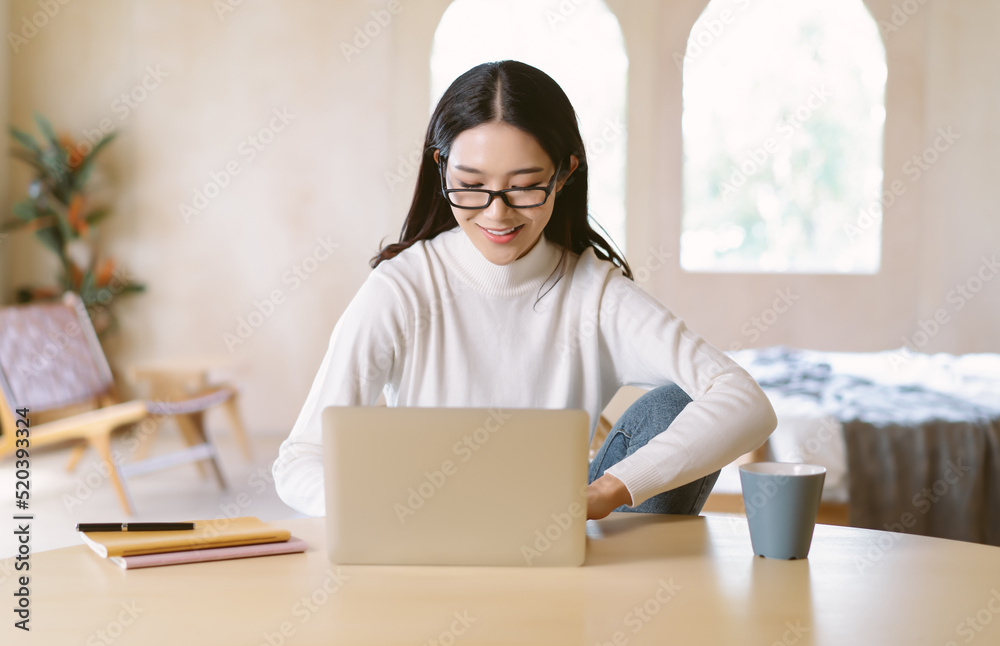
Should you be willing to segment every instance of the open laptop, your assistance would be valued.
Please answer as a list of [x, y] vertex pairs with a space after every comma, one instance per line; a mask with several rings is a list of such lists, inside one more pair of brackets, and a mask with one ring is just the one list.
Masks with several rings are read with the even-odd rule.
[[323, 433], [327, 542], [330, 560], [344, 564], [579, 566], [585, 559], [586, 495], [588, 467], [589, 417], [583, 410], [526, 409], [334, 407], [323, 410]]

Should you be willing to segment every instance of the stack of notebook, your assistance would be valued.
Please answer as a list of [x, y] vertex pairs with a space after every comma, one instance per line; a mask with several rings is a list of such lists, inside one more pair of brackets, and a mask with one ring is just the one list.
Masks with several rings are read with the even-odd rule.
[[81, 539], [98, 554], [125, 569], [253, 557], [268, 555], [304, 552], [307, 547], [306, 542], [291, 536], [289, 531], [269, 525], [255, 517], [240, 517], [194, 521], [195, 529], [162, 531], [94, 531], [80, 532]]

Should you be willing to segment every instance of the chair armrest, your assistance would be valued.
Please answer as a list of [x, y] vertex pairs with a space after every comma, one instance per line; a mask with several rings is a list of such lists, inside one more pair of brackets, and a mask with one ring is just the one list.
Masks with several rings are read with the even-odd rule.
[[91, 434], [101, 434], [122, 425], [137, 422], [147, 417], [148, 413], [144, 402], [135, 400], [86, 412], [32, 427], [30, 438], [32, 448], [69, 439], [84, 438]]
[[145, 402], [146, 407], [150, 414], [159, 416], [180, 415], [201, 412], [224, 402], [231, 398], [236, 392], [233, 387], [226, 385], [219, 385], [206, 388], [186, 398], [166, 401], [150, 400]]

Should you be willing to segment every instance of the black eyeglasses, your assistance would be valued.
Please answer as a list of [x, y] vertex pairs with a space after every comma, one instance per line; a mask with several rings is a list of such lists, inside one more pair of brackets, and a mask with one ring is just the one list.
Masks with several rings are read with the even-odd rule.
[[463, 209], [478, 210], [487, 208], [492, 202], [494, 198], [499, 196], [508, 207], [520, 209], [537, 207], [544, 204], [553, 190], [560, 170], [561, 164], [557, 168], [546, 187], [509, 188], [496, 191], [485, 189], [448, 189], [445, 181], [446, 167], [446, 160], [442, 155], [439, 160], [439, 165], [443, 195], [452, 206]]

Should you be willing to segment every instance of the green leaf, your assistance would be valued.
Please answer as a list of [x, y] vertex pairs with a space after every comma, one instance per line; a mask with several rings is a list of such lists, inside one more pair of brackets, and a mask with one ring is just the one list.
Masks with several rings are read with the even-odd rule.
[[33, 115], [35, 121], [38, 126], [40, 131], [44, 134], [52, 148], [61, 148], [58, 138], [53, 128], [47, 118], [43, 116], [40, 112], [34, 110]]
[[91, 161], [85, 161], [78, 167], [72, 177], [72, 190], [81, 191], [83, 190], [93, 170], [94, 166]]
[[85, 303], [96, 301], [97, 294], [95, 288], [95, 277], [92, 270], [88, 269], [85, 273], [83, 277], [80, 289], [80, 293]]
[[107, 133], [94, 145], [92, 149], [83, 159], [83, 163], [90, 161], [108, 144], [117, 137], [117, 131], [112, 131]]
[[55, 219], [63, 240], [66, 242], [73, 240], [79, 237], [77, 233], [70, 225], [66, 217], [60, 214], [54, 214], [56, 215]]
[[42, 164], [46, 173], [56, 181], [52, 192], [58, 195], [61, 192], [65, 193], [71, 185], [70, 170], [65, 161], [65, 156], [58, 153], [58, 151], [53, 149], [44, 151], [40, 158]]
[[97, 209], [85, 216], [85, 220], [88, 225], [94, 225], [110, 215], [110, 209]]
[[113, 131], [103, 136], [81, 162], [76, 172], [75, 181], [75, 189], [82, 190], [92, 171], [94, 166], [94, 160], [97, 154], [109, 143], [117, 136], [117, 132]]
[[[71, 180], [66, 152], [60, 143], [57, 135], [50, 122], [40, 113], [36, 111], [32, 114], [39, 129], [45, 136], [48, 145], [39, 150], [39, 160], [46, 171], [55, 179], [57, 184], [64, 184], [69, 185]], [[54, 189], [54, 194], [60, 192]]]
[[36, 231], [36, 235], [44, 245], [51, 249], [55, 253], [61, 257], [62, 252], [63, 240], [58, 228], [54, 226], [48, 226], [40, 229]]
[[146, 286], [144, 284], [136, 283], [129, 283], [122, 288], [121, 293], [128, 293], [143, 292], [146, 290]]
[[[100, 302], [103, 295], [107, 293], [107, 295], [104, 299], [104, 305], [110, 305], [115, 296], [105, 287], [97, 287], [95, 286], [90, 294], [84, 300], [88, 303], [96, 303]], [[81, 294], [83, 291], [81, 288]]]
[[73, 192], [70, 186], [65, 183], [58, 183], [54, 185], [47, 185], [51, 195], [55, 200], [66, 208], [68, 208], [72, 200]]
[[11, 136], [25, 148], [33, 152], [37, 155], [41, 154], [41, 149], [33, 137], [29, 134], [11, 125], [8, 129]]
[[67, 151], [60, 145], [54, 149], [55, 152], [54, 156], [57, 161], [60, 173], [60, 181], [65, 181], [67, 186], [72, 186], [73, 182], [73, 171], [69, 165], [69, 157]]
[[13, 214], [19, 218], [23, 222], [29, 222], [42, 215], [39, 211], [34, 201], [30, 199], [26, 199], [13, 205], [12, 210]]

